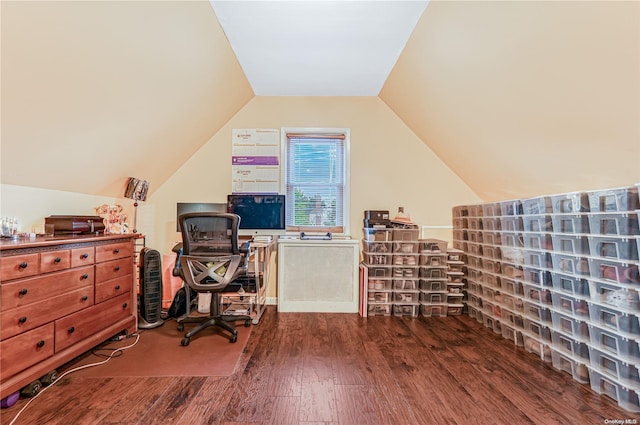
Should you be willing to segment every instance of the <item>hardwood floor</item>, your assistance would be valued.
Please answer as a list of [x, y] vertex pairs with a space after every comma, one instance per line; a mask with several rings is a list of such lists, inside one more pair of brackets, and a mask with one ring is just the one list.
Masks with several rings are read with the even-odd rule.
[[[605, 419], [638, 420], [640, 415], [621, 410], [615, 401], [592, 392], [589, 386], [577, 383], [570, 375], [556, 370], [466, 316], [415, 319], [388, 317], [362, 318], [355, 314], [278, 313], [271, 306], [252, 332], [236, 371], [229, 377], [140, 378], [82, 378], [69, 375], [36, 399], [19, 417], [15, 424], [139, 424], [304, 425], [425, 424], [606, 424]], [[13, 408], [1, 410], [1, 425], [9, 424], [26, 399], [22, 399]]]

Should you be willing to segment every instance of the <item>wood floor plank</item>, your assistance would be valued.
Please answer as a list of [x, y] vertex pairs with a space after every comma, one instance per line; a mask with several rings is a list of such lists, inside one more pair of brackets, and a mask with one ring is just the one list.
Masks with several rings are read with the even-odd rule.
[[271, 397], [271, 401], [274, 405], [271, 419], [268, 423], [272, 425], [298, 425], [299, 421], [300, 403], [300, 397], [298, 396], [286, 397], [279, 396], [275, 397]]
[[229, 399], [235, 389], [236, 379], [233, 377], [208, 377], [193, 400], [184, 411], [178, 421], [174, 425], [211, 424], [218, 424], [222, 419], [227, 407]]
[[[68, 376], [38, 397], [17, 420], [15, 425], [41, 423], [49, 425], [151, 425], [156, 424], [187, 425], [316, 425], [425, 425], [444, 424], [541, 425], [575, 423], [602, 424], [606, 419], [637, 420], [640, 416], [620, 408], [615, 401], [592, 392], [589, 385], [583, 385], [466, 316], [438, 318], [360, 317], [354, 314], [280, 313], [270, 306], [252, 333], [232, 375], [224, 377], [94, 378]], [[7, 425], [27, 400], [22, 398], [14, 407], [0, 410], [0, 425]]]
[[[519, 409], [530, 417], [535, 416], [537, 421], [546, 416], [549, 420], [564, 421], [574, 421], [580, 418], [604, 421], [607, 417], [591, 409], [589, 403], [585, 404], [582, 396], [578, 395], [584, 387], [567, 374], [553, 369], [551, 365], [540, 361], [529, 353], [517, 347], [510, 341], [497, 336], [491, 332], [487, 332], [486, 328], [478, 328], [479, 333], [485, 332], [485, 338], [479, 338], [472, 348], [467, 349], [476, 353], [484, 350], [504, 350], [502, 356], [494, 357], [477, 357], [475, 362], [469, 361], [464, 364], [477, 364], [475, 369], [488, 374], [488, 378], [497, 383], [492, 389], [518, 401]], [[462, 319], [456, 319], [447, 324], [443, 323], [438, 324], [444, 337], [452, 333], [444, 334], [445, 330], [460, 328]], [[470, 360], [471, 356], [464, 357], [460, 350], [455, 355]], [[468, 321], [469, 326], [478, 327], [475, 322]], [[547, 399], [548, 395], [552, 395], [551, 400]], [[501, 358], [510, 360], [501, 362]], [[543, 389], [543, 396], [538, 389]], [[589, 391], [593, 396], [600, 397]], [[573, 409], [567, 409], [573, 404]], [[572, 412], [569, 416], [566, 412]]]
[[337, 421], [336, 403], [335, 386], [333, 381], [323, 380], [312, 382], [304, 382], [301, 391], [300, 400], [299, 419], [303, 422], [333, 422]]
[[379, 410], [374, 407], [378, 403], [375, 392], [370, 386], [364, 385], [335, 385], [337, 417], [338, 421], [341, 425], [382, 424], [390, 418], [381, 418]]
[[371, 385], [375, 382], [375, 378], [369, 366], [367, 357], [363, 355], [364, 347], [363, 335], [359, 331], [358, 317], [350, 316], [346, 316], [342, 319], [330, 321], [330, 325], [334, 330], [331, 334], [331, 348], [334, 353], [340, 353], [336, 356], [332, 365], [335, 385]]
[[159, 424], [176, 423], [191, 403], [207, 379], [206, 377], [173, 377], [167, 379], [165, 390], [155, 403], [151, 406], [145, 415], [140, 418], [139, 422], [146, 424]]

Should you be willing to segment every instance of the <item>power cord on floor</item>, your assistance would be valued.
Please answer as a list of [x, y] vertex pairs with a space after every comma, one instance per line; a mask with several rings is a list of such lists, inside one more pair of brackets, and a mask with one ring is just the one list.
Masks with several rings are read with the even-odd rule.
[[76, 367], [65, 372], [48, 386], [43, 388], [24, 405], [8, 425], [13, 425], [18, 418], [28, 406], [44, 392], [62, 380], [67, 375], [74, 372], [91, 367], [98, 366], [104, 364], [113, 358], [122, 355], [124, 351], [133, 347], [138, 343], [140, 335], [139, 333], [133, 333], [128, 337], [136, 337], [135, 341], [131, 344], [127, 346], [118, 348], [102, 348], [99, 350], [113, 350], [104, 360], [97, 362]]

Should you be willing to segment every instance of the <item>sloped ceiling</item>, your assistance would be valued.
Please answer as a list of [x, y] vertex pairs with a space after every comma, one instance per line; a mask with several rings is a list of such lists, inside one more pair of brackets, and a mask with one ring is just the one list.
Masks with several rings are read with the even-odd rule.
[[488, 201], [630, 185], [640, 180], [640, 2], [535, 1], [531, 2], [488, 1], [453, 2], [432, 1], [428, 6], [385, 85], [380, 96], [417, 135], [483, 199]]
[[50, 2], [2, 1], [2, 183], [108, 196], [122, 196], [128, 176], [150, 180], [152, 192], [170, 176], [253, 96], [253, 92], [232, 51], [208, 1], [120, 1], [110, 2], [88, 1], [56, 1]]
[[257, 96], [377, 96], [427, 4], [427, 0], [361, 1], [224, 1], [210, 0], [216, 15]]
[[[485, 201], [583, 189], [610, 187], [640, 181], [640, 2], [533, 2], [430, 1], [378, 96], [457, 174]], [[151, 180], [151, 192], [165, 181], [255, 95], [208, 1], [37, 2], [0, 1], [2, 48], [2, 129], [1, 183], [121, 197], [127, 175]]]

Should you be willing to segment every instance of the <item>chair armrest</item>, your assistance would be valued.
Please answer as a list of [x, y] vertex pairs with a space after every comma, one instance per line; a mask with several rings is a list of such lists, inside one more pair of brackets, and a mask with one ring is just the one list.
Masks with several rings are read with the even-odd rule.
[[251, 253], [251, 242], [249, 241], [242, 243], [239, 248], [240, 253], [249, 254]]

